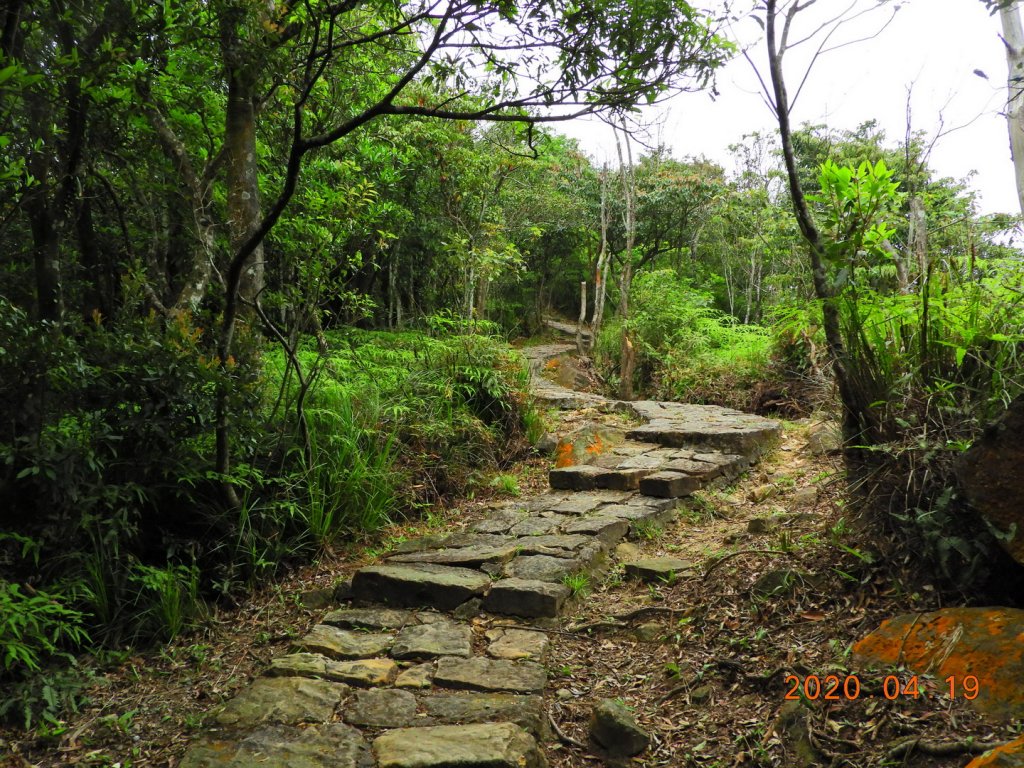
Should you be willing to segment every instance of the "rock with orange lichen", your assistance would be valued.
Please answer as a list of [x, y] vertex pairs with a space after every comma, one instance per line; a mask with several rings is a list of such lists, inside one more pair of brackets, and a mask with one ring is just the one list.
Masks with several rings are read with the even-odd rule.
[[623, 443], [625, 438], [623, 431], [596, 424], [590, 424], [560, 439], [555, 450], [555, 467], [560, 468], [578, 465], [595, 464], [598, 459]]
[[[1007, 718], [1024, 717], [1024, 610], [1004, 608], [951, 608], [929, 613], [905, 615], [888, 620], [853, 646], [854, 662], [861, 667], [904, 667], [913, 674], [934, 676], [948, 695], [949, 677], [953, 678], [953, 692], [956, 698], [964, 698], [981, 712]], [[970, 699], [977, 680], [976, 697]]]
[[971, 761], [965, 768], [1024, 768], [1024, 735], [1001, 746], [987, 752]]
[[971, 506], [993, 527], [1005, 534], [998, 537], [999, 544], [1019, 563], [1024, 564], [1024, 484], [1019, 469], [1024, 458], [1024, 395], [1014, 400], [1000, 418], [990, 425], [985, 431], [960, 458], [957, 464], [957, 477]]

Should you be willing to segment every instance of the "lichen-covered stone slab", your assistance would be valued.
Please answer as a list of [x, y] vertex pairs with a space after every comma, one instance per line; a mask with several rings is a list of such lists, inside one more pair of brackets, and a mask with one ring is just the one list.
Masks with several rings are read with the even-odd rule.
[[308, 677], [346, 683], [357, 686], [377, 686], [391, 684], [398, 672], [398, 665], [392, 659], [368, 659], [353, 661], [336, 661], [318, 654], [308, 653], [295, 653], [273, 659], [265, 674], [270, 677]]
[[372, 768], [372, 757], [364, 738], [358, 730], [340, 723], [304, 727], [278, 726], [262, 729], [238, 740], [209, 737], [192, 746], [179, 764], [179, 768], [252, 768], [257, 765], [266, 768]]
[[978, 684], [978, 696], [968, 701], [960, 687], [955, 693], [970, 705], [985, 713], [1006, 718], [1024, 718], [1024, 688], [1019, 684], [1024, 677], [1024, 610], [1005, 608], [950, 608], [930, 613], [903, 615], [884, 621], [879, 628], [853, 645], [854, 661], [860, 668], [902, 666], [914, 674], [929, 673], [942, 681], [953, 675], [959, 687], [968, 676], [976, 677]]
[[330, 721], [335, 710], [351, 690], [346, 684], [299, 677], [282, 677], [278, 678], [258, 678], [224, 705], [216, 715], [215, 720], [218, 725], [225, 727], [250, 730], [262, 725], [280, 724], [291, 725], [307, 722], [322, 723]]
[[394, 682], [395, 688], [412, 689], [423, 689], [431, 687], [434, 668], [433, 663], [423, 663], [408, 668], [399, 673]]
[[466, 724], [492, 722], [512, 722], [540, 739], [546, 734], [543, 717], [545, 710], [541, 696], [497, 693], [439, 693], [420, 697], [420, 705], [432, 724]]
[[391, 655], [398, 660], [427, 660], [443, 656], [459, 656], [468, 657], [471, 653], [472, 634], [469, 626], [448, 621], [439, 621], [416, 626], [410, 626], [400, 631], [396, 638]]
[[544, 768], [546, 762], [534, 738], [520, 727], [511, 723], [478, 724], [397, 729], [386, 732], [374, 741], [373, 748], [379, 768]]
[[471, 569], [422, 563], [410, 564], [394, 564], [363, 567], [353, 577], [353, 595], [355, 599], [408, 607], [417, 606], [431, 606], [443, 610], [450, 610], [474, 596], [483, 595], [490, 583], [490, 578], [485, 574]]
[[398, 554], [388, 558], [388, 563], [429, 563], [447, 565], [468, 568], [473, 568], [486, 563], [505, 563], [517, 553], [514, 546], [510, 544], [502, 544], [497, 546], [483, 545], [438, 549], [406, 554]]
[[530, 661], [514, 661], [477, 657], [469, 659], [445, 658], [438, 660], [434, 678], [434, 684], [446, 688], [481, 691], [523, 693], [539, 693], [543, 690], [547, 675], [541, 665]]
[[346, 660], [378, 657], [386, 654], [391, 647], [394, 635], [382, 633], [373, 633], [341, 629], [335, 626], [321, 624], [313, 627], [309, 633], [295, 644], [294, 650], [302, 652], [317, 653], [332, 659]]
[[361, 726], [394, 728], [408, 726], [414, 722], [417, 708], [416, 697], [408, 691], [393, 689], [370, 689], [372, 690], [357, 691], [344, 714], [345, 721], [353, 725]]
[[324, 616], [320, 623], [336, 626], [343, 629], [356, 629], [379, 630], [396, 629], [415, 622], [410, 611], [376, 607], [374, 608], [348, 608], [335, 610]]
[[552, 582], [561, 582], [564, 577], [580, 569], [581, 564], [574, 559], [541, 555], [519, 556], [506, 565], [504, 572], [506, 577], [529, 580]]
[[483, 601], [483, 609], [489, 612], [530, 618], [558, 617], [562, 607], [571, 594], [570, 589], [563, 584], [543, 581], [509, 578], [495, 581], [490, 591]]
[[676, 498], [690, 495], [705, 485], [701, 477], [668, 470], [655, 473], [647, 476], [640, 481], [640, 492], [646, 495], [665, 498]]
[[692, 561], [671, 557], [660, 557], [639, 560], [624, 563], [625, 576], [645, 582], [665, 582], [678, 577], [682, 574], [694, 568]]
[[486, 635], [489, 641], [487, 652], [493, 658], [513, 660], [527, 659], [540, 660], [544, 657], [549, 645], [548, 637], [544, 632], [511, 628], [497, 628], [488, 631]]

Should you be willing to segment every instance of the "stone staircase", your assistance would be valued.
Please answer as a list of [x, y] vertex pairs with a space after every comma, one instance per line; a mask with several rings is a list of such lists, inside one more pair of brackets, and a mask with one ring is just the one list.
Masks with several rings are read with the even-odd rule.
[[289, 654], [275, 659], [264, 675], [214, 714], [212, 728], [188, 750], [181, 768], [214, 768], [257, 765], [290, 768], [537, 768], [547, 765], [541, 745], [548, 736], [544, 702], [546, 629], [554, 626], [572, 603], [568, 576], [603, 574], [614, 545], [648, 525], [664, 525], [674, 517], [677, 500], [700, 488], [738, 476], [782, 432], [779, 423], [724, 408], [653, 402], [623, 403], [557, 386], [541, 376], [545, 364], [574, 348], [557, 344], [523, 350], [532, 367], [535, 396], [553, 407], [626, 411], [645, 423], [628, 431], [626, 441], [587, 463], [555, 467], [550, 474], [551, 492], [496, 507], [466, 531], [406, 542], [378, 564], [359, 569], [352, 578], [350, 606], [329, 613]]

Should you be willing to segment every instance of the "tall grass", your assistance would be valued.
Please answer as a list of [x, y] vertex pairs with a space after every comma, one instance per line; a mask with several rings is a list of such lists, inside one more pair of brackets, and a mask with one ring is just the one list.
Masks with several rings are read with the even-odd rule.
[[[507, 451], [537, 420], [526, 391], [529, 376], [521, 362], [500, 340], [444, 326], [437, 337], [415, 332], [367, 332], [350, 330], [328, 335], [330, 351], [323, 357], [312, 341], [299, 350], [300, 363], [311, 375], [304, 408], [309, 446], [302, 446], [294, 435], [287, 451], [297, 465], [294, 477], [302, 500], [298, 507], [305, 535], [319, 546], [328, 545], [341, 536], [376, 530], [417, 506], [462, 491], [473, 468], [500, 465]], [[287, 413], [300, 393], [283, 355], [271, 354], [267, 369], [285, 392], [276, 410]]]

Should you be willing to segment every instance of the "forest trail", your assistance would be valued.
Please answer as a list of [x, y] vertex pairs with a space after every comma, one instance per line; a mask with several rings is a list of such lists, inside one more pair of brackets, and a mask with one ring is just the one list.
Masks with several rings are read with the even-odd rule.
[[[415, 768], [485, 765], [494, 768], [533, 768], [548, 765], [544, 747], [554, 739], [545, 699], [554, 695], [549, 680], [549, 643], [589, 583], [607, 572], [615, 553], [633, 552], [621, 544], [666, 524], [675, 517], [678, 500], [701, 488], [730, 481], [754, 462], [782, 433], [778, 422], [724, 408], [649, 401], [622, 403], [548, 381], [542, 374], [574, 349], [572, 344], [550, 344], [523, 349], [532, 369], [534, 394], [540, 401], [582, 418], [583, 424], [559, 442], [547, 492], [498, 506], [466, 530], [407, 542], [376, 564], [360, 568], [352, 578], [350, 606], [328, 612], [311, 632], [212, 717], [213, 726], [191, 745], [180, 765], [185, 768], [250, 765]], [[613, 757], [638, 748], [629, 718], [611, 711], [605, 737]], [[627, 563], [626, 569], [640, 578], [670, 578], [693, 565], [672, 557]], [[599, 414], [618, 413], [619, 428], [604, 424]]]

